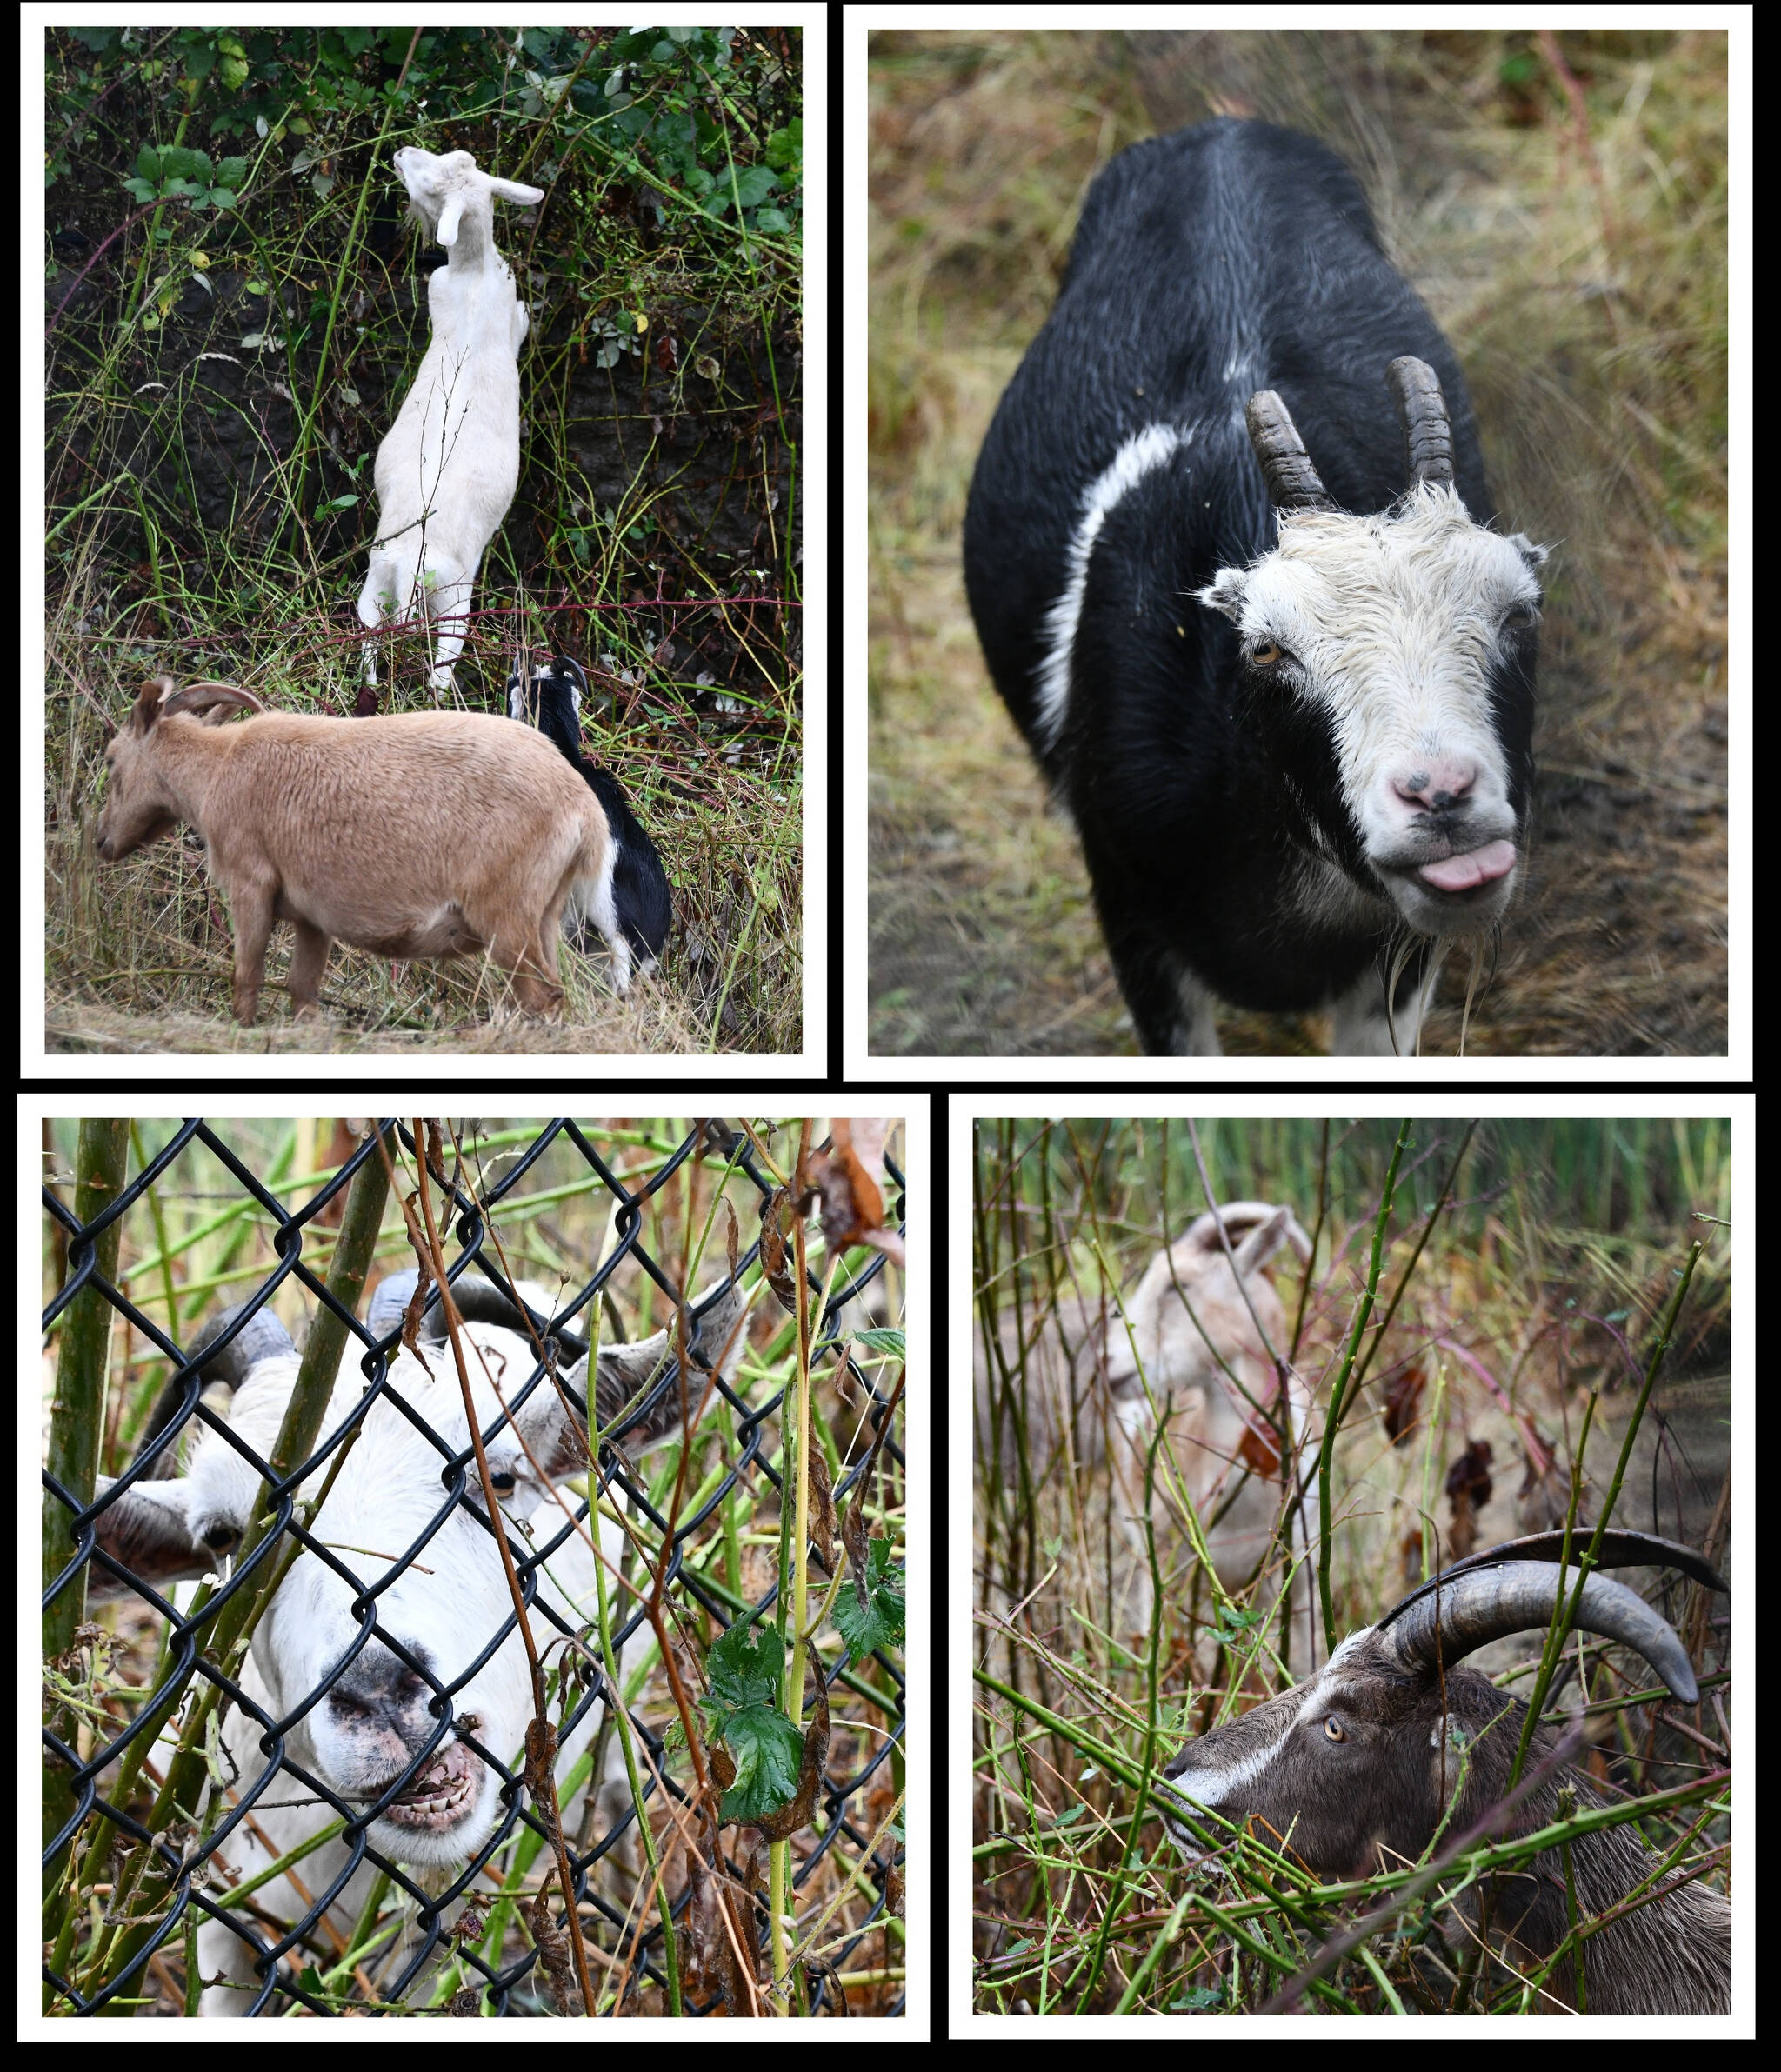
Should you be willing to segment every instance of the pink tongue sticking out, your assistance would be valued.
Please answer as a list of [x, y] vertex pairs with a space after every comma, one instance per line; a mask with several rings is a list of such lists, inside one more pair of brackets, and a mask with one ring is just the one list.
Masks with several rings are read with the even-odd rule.
[[1516, 851], [1513, 843], [1504, 839], [1473, 850], [1421, 866], [1417, 874], [1437, 889], [1449, 892], [1464, 891], [1506, 876], [1516, 864]]

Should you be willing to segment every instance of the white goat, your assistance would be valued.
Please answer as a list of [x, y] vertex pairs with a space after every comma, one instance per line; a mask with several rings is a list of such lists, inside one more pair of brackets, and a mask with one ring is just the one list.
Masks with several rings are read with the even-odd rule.
[[[472, 1455], [462, 1499], [442, 1488], [442, 1471], [471, 1446], [451, 1351], [434, 1341], [421, 1357], [401, 1352], [310, 1529], [335, 1559], [300, 1553], [255, 1631], [242, 1683], [254, 1714], [233, 1711], [222, 1729], [223, 1770], [264, 1838], [243, 1820], [220, 1852], [236, 1875], [249, 1878], [344, 1812], [351, 1818], [388, 1796], [364, 1839], [382, 1857], [433, 1873], [459, 1869], [481, 1851], [504, 1815], [500, 1763], [517, 1773], [533, 1701], [530, 1670]], [[547, 1376], [505, 1422], [503, 1417], [538, 1365], [530, 1340], [496, 1324], [471, 1322], [464, 1328], [477, 1422], [517, 1563], [563, 1535], [568, 1519], [551, 1487], [586, 1466], [584, 1425]], [[155, 1466], [119, 1495], [97, 1522], [98, 1546], [157, 1588], [218, 1569], [250, 1533], [259, 1471], [207, 1426], [183, 1476], [150, 1479], [173, 1458], [170, 1436]], [[299, 1363], [278, 1320], [264, 1309], [243, 1329], [243, 1357], [205, 1369], [239, 1382], [229, 1420], [230, 1432], [262, 1460], [270, 1455]], [[205, 2015], [245, 2012], [264, 1949], [230, 1920], [206, 1919], [197, 1931], [201, 1969]], [[667, 1333], [599, 1350], [595, 1396], [603, 1434], [673, 1351]], [[573, 1633], [597, 1614], [593, 1555], [578, 1533], [538, 1569], [538, 1599]], [[710, 1303], [695, 1353], [732, 1378], [744, 1349], [744, 1297], [733, 1289]], [[304, 1859], [299, 1875], [309, 1895], [323, 1895], [348, 1866], [351, 1846], [338, 1837]], [[379, 1871], [368, 1857], [348, 1878], [328, 1912], [334, 1929], [350, 1935]], [[637, 1453], [680, 1431], [680, 1390], [676, 1386], [621, 1444]], [[381, 1284], [366, 1321], [379, 1336], [395, 1330], [415, 1278], [411, 1270]], [[313, 1909], [282, 1878], [257, 1891], [257, 1903], [293, 1924]], [[614, 1575], [624, 1535], [603, 1522], [610, 1627], [617, 1629], [625, 1602]], [[284, 1772], [252, 1796], [269, 1765], [258, 1744], [269, 1723], [284, 1721]], [[334, 1431], [360, 1401], [362, 1379], [343, 1373], [323, 1427]], [[589, 1743], [603, 1715], [594, 1705], [558, 1749], [559, 1775]], [[531, 1631], [553, 1668], [567, 1658], [553, 1619], [534, 1609]], [[586, 1354], [563, 1375], [573, 1398], [586, 1400]], [[355, 1600], [374, 1603], [377, 1632], [362, 1646]], [[526, 1301], [548, 1317], [549, 1296], [522, 1288]], [[326, 1464], [300, 1487], [312, 1498], [327, 1476]], [[477, 1659], [504, 1629], [508, 1637], [480, 1667]], [[398, 1559], [416, 1541], [424, 1542], [412, 1562]], [[704, 1382], [688, 1381], [695, 1409]], [[464, 1308], [478, 1307], [467, 1276]]]
[[[1218, 1581], [1228, 1589], [1241, 1588], [1269, 1556], [1282, 1503], [1278, 1440], [1272, 1422], [1280, 1386], [1273, 1356], [1287, 1360], [1292, 1333], [1281, 1302], [1262, 1270], [1284, 1244], [1308, 1260], [1311, 1243], [1288, 1208], [1240, 1202], [1203, 1215], [1167, 1249], [1157, 1253], [1130, 1295], [1102, 1303], [1066, 1297], [1022, 1340], [1012, 1309], [998, 1316], [999, 1362], [1009, 1375], [1006, 1391], [992, 1376], [979, 1332], [975, 1377], [979, 1477], [1015, 1491], [1020, 1488], [1015, 1412], [1024, 1414], [1028, 1470], [1035, 1490], [1058, 1469], [1109, 1469], [1113, 1515], [1129, 1550], [1125, 1605], [1135, 1625], [1149, 1624], [1151, 1600], [1145, 1539], [1145, 1463], [1159, 1410], [1167, 1422], [1154, 1481], [1159, 1563], [1166, 1583], [1187, 1542], [1177, 1521], [1184, 1496], [1200, 1521]], [[1291, 1662], [1301, 1670], [1311, 1666], [1312, 1633], [1309, 1584], [1302, 1569], [1292, 1586]], [[1296, 1457], [1311, 1418], [1310, 1391], [1289, 1367], [1285, 1383]], [[1295, 1506], [1291, 1543], [1302, 1555], [1305, 1536]], [[1222, 1216], [1230, 1257], [1218, 1233]]]
[[[269, 936], [276, 919], [291, 920], [297, 935], [287, 982], [299, 1016], [314, 1012], [332, 937], [392, 958], [445, 957], [488, 950], [527, 1010], [555, 1016], [564, 1003], [557, 958], [563, 909], [579, 883], [598, 885], [605, 872], [609, 831], [598, 799], [545, 738], [516, 721], [491, 716], [429, 711], [352, 720], [272, 713], [241, 688], [203, 683], [177, 693], [165, 676], [144, 683], [129, 718], [106, 750], [108, 784], [95, 843], [102, 861], [116, 862], [185, 822], [203, 837], [210, 875], [227, 894], [236, 934], [233, 1009], [243, 1025], [255, 1022]], [[258, 715], [235, 727], [215, 723], [242, 705]]]
[[[450, 253], [448, 263], [430, 275], [428, 290], [431, 336], [420, 370], [377, 454], [375, 470], [380, 525], [357, 609], [366, 630], [419, 616], [434, 622], [437, 652], [429, 683], [435, 691], [449, 690], [465, 637], [474, 581], [487, 546], [512, 503], [519, 473], [519, 388], [517, 356], [530, 323], [510, 269], [494, 245], [492, 200], [530, 206], [543, 201], [544, 190], [484, 175], [465, 150], [437, 155], [410, 146], [396, 152], [394, 164], [410, 197], [413, 214]], [[365, 682], [376, 683], [374, 643], [363, 645]]]

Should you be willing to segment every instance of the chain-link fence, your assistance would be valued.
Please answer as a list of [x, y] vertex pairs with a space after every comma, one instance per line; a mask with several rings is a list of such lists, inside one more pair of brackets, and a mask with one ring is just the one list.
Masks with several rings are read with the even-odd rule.
[[[86, 1125], [65, 1200], [72, 1124], [45, 1187], [44, 1813], [45, 2006], [61, 2013], [902, 2011], [903, 1505], [900, 1269], [826, 1198], [801, 1198], [798, 1125], [335, 1125], [331, 1147], [312, 1141], [315, 1124]], [[883, 1159], [878, 1237], [904, 1220], [894, 1125]], [[466, 1322], [456, 1335], [443, 1322], [426, 1261], [444, 1263]], [[806, 1362], [790, 1300], [801, 1263], [810, 1323]], [[598, 1421], [597, 1472], [580, 1475], [590, 1397]]]

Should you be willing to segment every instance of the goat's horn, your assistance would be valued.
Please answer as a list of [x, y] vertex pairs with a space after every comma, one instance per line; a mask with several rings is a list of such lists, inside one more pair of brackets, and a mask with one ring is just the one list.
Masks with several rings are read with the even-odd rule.
[[1277, 510], [1337, 510], [1340, 508], [1327, 492], [1312, 463], [1281, 396], [1268, 390], [1253, 394], [1245, 408], [1245, 420], [1251, 441], [1271, 501]]
[[[1597, 1555], [1598, 1569], [1646, 1565], [1674, 1568], [1710, 1589], [1729, 1591], [1729, 1584], [1697, 1551], [1681, 1543], [1635, 1530], [1605, 1531]], [[1427, 1595], [1463, 1572], [1514, 1561], [1558, 1562], [1561, 1557], [1564, 1536], [1562, 1529], [1552, 1529], [1503, 1542], [1457, 1561], [1435, 1578], [1406, 1595], [1385, 1616], [1391, 1619], [1416, 1599]], [[1571, 1536], [1572, 1562], [1590, 1542], [1589, 1528], [1574, 1529]]]
[[200, 711], [221, 705], [240, 706], [262, 713], [268, 710], [266, 705], [254, 694], [242, 687], [212, 682], [199, 682], [162, 699], [163, 714]]
[[[1450, 1666], [1495, 1640], [1548, 1626], [1560, 1598], [1575, 1581], [1575, 1571], [1539, 1562], [1520, 1562], [1466, 1572], [1434, 1593], [1418, 1596], [1379, 1622], [1406, 1669], [1432, 1676], [1439, 1662]], [[1571, 1629], [1617, 1641], [1642, 1656], [1675, 1696], [1687, 1704], [1697, 1702], [1698, 1692], [1688, 1655], [1668, 1622], [1634, 1592], [1608, 1577], [1592, 1573], [1586, 1577]]]
[[1403, 424], [1411, 481], [1451, 485], [1454, 476], [1451, 428], [1445, 401], [1435, 372], [1425, 361], [1406, 355], [1389, 363], [1387, 376]]
[[[585, 1338], [561, 1325], [552, 1325], [549, 1316], [522, 1304], [487, 1280], [467, 1273], [452, 1288], [453, 1299], [465, 1322], [498, 1324], [529, 1339], [535, 1329], [541, 1339], [547, 1336], [556, 1341], [561, 1351], [573, 1360], [584, 1359], [588, 1349]], [[430, 1310], [424, 1328], [430, 1336], [445, 1336], [440, 1309], [436, 1306]]]
[[[585, 1358], [586, 1339], [561, 1326], [550, 1327], [549, 1317], [523, 1307], [478, 1273], [466, 1273], [452, 1288], [453, 1299], [465, 1322], [492, 1323], [530, 1337], [529, 1323], [544, 1336], [547, 1329], [564, 1353], [574, 1361]], [[374, 1293], [365, 1317], [366, 1329], [376, 1337], [382, 1339], [397, 1330], [417, 1282], [417, 1269], [410, 1266], [384, 1277]], [[419, 1335], [427, 1344], [443, 1343], [447, 1336], [441, 1307], [430, 1290]]]
[[[223, 1381], [233, 1391], [258, 1362], [296, 1351], [289, 1334], [270, 1306], [263, 1305], [248, 1316], [249, 1304], [242, 1303], [216, 1311], [203, 1322], [186, 1356], [186, 1364], [203, 1358], [198, 1372], [202, 1384]], [[131, 1456], [132, 1464], [147, 1455], [170, 1425], [184, 1422], [179, 1416], [187, 1385], [175, 1371], [163, 1387]], [[169, 1444], [162, 1453], [150, 1479], [173, 1475], [175, 1447]], [[246, 1318], [230, 1342], [206, 1357], [210, 1348], [241, 1318]]]

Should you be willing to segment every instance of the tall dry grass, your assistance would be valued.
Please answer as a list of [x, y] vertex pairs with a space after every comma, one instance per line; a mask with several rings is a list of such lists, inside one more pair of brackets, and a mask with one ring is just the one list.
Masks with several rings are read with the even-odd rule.
[[[1295, 1334], [1291, 1357], [1326, 1420], [1380, 1238], [1377, 1295], [1355, 1363], [1365, 1377], [1331, 1449], [1327, 1569], [1333, 1638], [1372, 1622], [1408, 1589], [1464, 1550], [1562, 1522], [1574, 1464], [1589, 1517], [1602, 1516], [1655, 1337], [1693, 1243], [1703, 1247], [1610, 1522], [1693, 1544], [1729, 1571], [1730, 1161], [1723, 1123], [1557, 1120], [1411, 1126], [1309, 1121], [981, 1123], [974, 1151], [974, 1260], [978, 1331], [1017, 1300], [1031, 1333], [1053, 1302], [1079, 1291], [1117, 1305], [1156, 1249], [1214, 1198], [1287, 1202], [1317, 1241], [1311, 1266], [1273, 1276]], [[1190, 1881], [1142, 1797], [1146, 1766], [1304, 1673], [1279, 1662], [1278, 1562], [1229, 1597], [1212, 1590], [1169, 1518], [1171, 1476], [1159, 1461], [1152, 1506], [1160, 1584], [1156, 1622], [1134, 1621], [1133, 1559], [1110, 1519], [1104, 1478], [1058, 1466], [975, 1495], [974, 1940], [979, 2008], [997, 2011], [1227, 2011], [1258, 2006], [1358, 1899], [1382, 1897], [1390, 1882], [1279, 1905], [1264, 1861], [1237, 1851], [1211, 1882]], [[1711, 1696], [1695, 1722], [1704, 1743], [1649, 1731], [1622, 1699], [1644, 1676], [1591, 1645], [1588, 1687], [1554, 1696], [1566, 1719], [1587, 1702], [1597, 1779], [1635, 1796], [1717, 1767], [1726, 1602], [1653, 1570], [1642, 1586], [1685, 1636]], [[1371, 2012], [1414, 2005], [1545, 2006], [1487, 1967], [1459, 1989], [1446, 1975], [1459, 1883], [1453, 1882], [1332, 1975], [1333, 2009]], [[1510, 1692], [1527, 1696], [1538, 1638], [1500, 1642], [1475, 1659]], [[1648, 1834], [1673, 1841], [1706, 1813], [1702, 1850], [1728, 1841], [1724, 1805], [1716, 1793]], [[1316, 1438], [1295, 1465], [1311, 1491], [1311, 1568], [1322, 1569]], [[1395, 1151], [1393, 1204], [1381, 1217]]]

